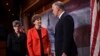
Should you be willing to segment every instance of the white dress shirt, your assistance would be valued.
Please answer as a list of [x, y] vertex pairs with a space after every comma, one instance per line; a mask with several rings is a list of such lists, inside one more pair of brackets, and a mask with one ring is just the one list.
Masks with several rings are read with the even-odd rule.
[[58, 16], [59, 18], [60, 19], [62, 15], [63, 15], [65, 11], [64, 11]]

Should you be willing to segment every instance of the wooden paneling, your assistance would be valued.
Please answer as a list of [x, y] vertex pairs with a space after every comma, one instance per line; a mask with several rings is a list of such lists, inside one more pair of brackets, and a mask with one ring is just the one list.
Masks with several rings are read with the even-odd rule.
[[[35, 0], [27, 0], [24, 3], [22, 7], [22, 13], [21, 14], [22, 14], [23, 21], [25, 21], [28, 20], [30, 22], [30, 19], [32, 17], [32, 15], [34, 15], [34, 14], [41, 14], [41, 15], [51, 10], [51, 7], [54, 2], [58, 0], [39, 0], [39, 2], [38, 2], [35, 5], [34, 2], [36, 2]], [[28, 27], [27, 26], [29, 26], [29, 23], [27, 22], [25, 23], [25, 22], [23, 22], [24, 25], [27, 25], [27, 26], [25, 26], [25, 30], [27, 32]], [[59, 0], [65, 3], [69, 2], [70, 0]], [[23, 16], [24, 14], [27, 15], [27, 16]], [[28, 16], [29, 14], [30, 16]], [[27, 24], [28, 24], [28, 25]]]
[[40, 9], [45, 5], [46, 5], [52, 1], [55, 1], [53, 0], [27, 0], [23, 3], [22, 7], [22, 11], [25, 12], [35, 11]]
[[4, 41], [0, 41], [0, 56], [6, 56], [6, 42]]
[[24, 13], [26, 11], [28, 10], [37, 3], [40, 1], [38, 0], [25, 0], [22, 5], [22, 9]]

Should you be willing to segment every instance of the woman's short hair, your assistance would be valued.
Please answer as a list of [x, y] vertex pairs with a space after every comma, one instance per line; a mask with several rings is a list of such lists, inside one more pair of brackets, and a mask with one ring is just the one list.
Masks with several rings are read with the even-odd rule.
[[38, 14], [36, 14], [32, 16], [32, 20], [31, 21], [33, 22], [38, 19], [41, 19], [41, 16]]
[[21, 26], [21, 25], [20, 21], [16, 20], [15, 19], [12, 23], [13, 27], [15, 27], [17, 25]]

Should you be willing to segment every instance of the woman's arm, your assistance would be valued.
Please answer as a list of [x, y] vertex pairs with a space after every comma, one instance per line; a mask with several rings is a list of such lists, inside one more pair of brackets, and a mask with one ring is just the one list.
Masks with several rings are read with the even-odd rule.
[[29, 56], [34, 56], [32, 48], [32, 40], [31, 31], [29, 30], [27, 34], [27, 45]]

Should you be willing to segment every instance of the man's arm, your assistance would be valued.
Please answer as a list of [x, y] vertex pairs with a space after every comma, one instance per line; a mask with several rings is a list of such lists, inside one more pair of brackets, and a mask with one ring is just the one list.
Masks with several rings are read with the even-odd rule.
[[69, 16], [64, 17], [63, 26], [63, 44], [62, 48], [63, 46], [62, 52], [66, 54], [69, 54], [71, 51], [72, 43], [73, 39], [73, 35], [74, 25], [72, 17], [68, 15]]

